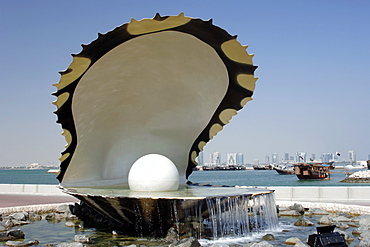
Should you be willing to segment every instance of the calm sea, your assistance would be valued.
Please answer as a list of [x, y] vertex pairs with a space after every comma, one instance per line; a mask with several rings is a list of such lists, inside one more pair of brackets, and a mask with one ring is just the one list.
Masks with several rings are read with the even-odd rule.
[[[345, 170], [338, 169], [333, 171], [330, 180], [300, 180], [294, 175], [279, 175], [275, 170], [253, 170], [231, 171], [195, 171], [190, 175], [189, 180], [194, 183], [209, 183], [215, 185], [226, 185], [233, 186], [237, 185], [252, 186], [361, 186], [369, 184], [339, 183], [346, 177]], [[52, 173], [47, 173], [47, 170], [0, 170], [0, 184], [54, 184], [56, 185], [60, 182], [56, 179], [56, 175]], [[352, 170], [349, 172], [354, 172], [359, 170]]]

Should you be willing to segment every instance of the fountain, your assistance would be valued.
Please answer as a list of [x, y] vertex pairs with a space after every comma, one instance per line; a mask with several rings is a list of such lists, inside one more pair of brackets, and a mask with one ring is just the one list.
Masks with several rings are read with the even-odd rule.
[[121, 223], [126, 235], [162, 237], [173, 227], [179, 234], [185, 233], [198, 237], [216, 239], [224, 237], [238, 237], [273, 228], [277, 222], [273, 191], [267, 189], [208, 186], [196, 186], [187, 180], [193, 169], [197, 165], [196, 158], [208, 141], [213, 138], [246, 103], [251, 100], [256, 81], [252, 59], [244, 47], [224, 30], [207, 21], [186, 17], [182, 14], [162, 17], [158, 13], [153, 19], [133, 20], [103, 35], [88, 45], [82, 45], [83, 49], [79, 54], [73, 55], [73, 60], [68, 69], [61, 73], [60, 81], [55, 86], [57, 122], [61, 124], [67, 144], [61, 158], [60, 172], [57, 177], [63, 190], [79, 199], [101, 213]]

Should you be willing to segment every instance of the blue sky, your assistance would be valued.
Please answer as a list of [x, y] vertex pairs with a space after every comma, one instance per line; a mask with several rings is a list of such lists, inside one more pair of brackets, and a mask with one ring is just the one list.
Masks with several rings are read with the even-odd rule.
[[209, 153], [220, 151], [224, 161], [228, 152], [242, 152], [249, 163], [256, 159], [263, 161], [265, 156], [275, 152], [280, 155], [302, 151], [319, 155], [330, 152], [340, 152], [345, 160], [349, 150], [355, 150], [358, 160], [366, 160], [370, 151], [369, 111], [370, 73], [370, 1], [266, 1], [144, 1], [140, 0], [130, 1], [10, 1], [0, 0], [0, 29], [1, 33], [0, 80], [1, 85], [0, 110], [0, 166], [18, 166], [36, 162], [45, 165], [58, 165], [60, 154], [64, 149], [65, 142], [53, 111], [57, 108], [50, 103], [56, 99], [51, 95], [56, 89], [51, 85], [59, 81], [59, 71], [65, 70], [72, 60], [71, 54], [78, 54], [81, 50], [80, 44], [87, 44], [96, 39], [98, 32], [105, 33], [133, 19], [152, 18], [157, 12], [163, 15], [177, 15], [182, 11], [187, 16], [205, 20], [212, 19], [214, 24], [226, 30], [232, 35], [238, 35], [238, 41], [244, 45], [249, 45], [248, 52], [255, 54], [253, 62], [259, 66], [255, 74], [259, 78], [253, 99], [205, 148], [205, 160], [208, 161]]

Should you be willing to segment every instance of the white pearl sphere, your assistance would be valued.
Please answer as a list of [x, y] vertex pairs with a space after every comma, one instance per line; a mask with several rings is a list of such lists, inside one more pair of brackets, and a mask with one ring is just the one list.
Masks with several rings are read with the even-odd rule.
[[177, 169], [174, 163], [168, 158], [162, 155], [158, 154], [148, 154], [138, 159], [132, 166], [129, 172], [128, 177], [128, 183], [131, 191], [170, 191], [177, 190], [179, 186], [179, 174]]

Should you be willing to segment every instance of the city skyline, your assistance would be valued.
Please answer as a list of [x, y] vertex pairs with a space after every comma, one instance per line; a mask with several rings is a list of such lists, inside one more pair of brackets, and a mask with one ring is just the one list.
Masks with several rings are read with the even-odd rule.
[[[253, 162], [244, 162], [244, 154], [242, 153], [236, 153], [234, 152], [223, 154], [220, 152], [216, 152], [209, 154], [209, 162], [204, 162], [204, 152], [200, 152], [198, 159], [198, 165], [206, 164], [219, 165], [225, 164], [229, 165], [252, 164], [258, 162], [258, 163], [271, 164], [288, 163], [307, 162], [311, 161], [322, 162], [328, 162], [332, 161], [341, 162], [352, 162], [367, 161], [365, 160], [360, 160], [356, 159], [356, 152], [353, 150], [349, 150], [346, 155], [341, 154], [338, 152], [328, 153], [324, 153], [319, 154], [308, 154], [305, 152], [296, 152], [292, 154], [287, 152], [281, 155], [275, 152], [271, 153], [270, 155], [266, 154], [265, 158], [263, 163], [261, 159], [253, 159]], [[368, 154], [368, 159], [370, 159], [370, 154]], [[199, 156], [200, 158], [201, 161], [199, 163]], [[241, 159], [243, 162], [240, 162]], [[232, 160], [232, 162], [229, 161]]]
[[237, 35], [237, 41], [248, 46], [247, 53], [254, 54], [253, 63], [258, 67], [255, 72], [257, 80], [253, 98], [204, 148], [205, 156], [218, 151], [224, 153], [244, 153], [244, 162], [253, 163], [254, 159], [265, 161], [265, 154], [303, 151], [307, 153], [338, 152], [345, 154], [350, 150], [355, 150], [358, 160], [366, 160], [370, 151], [368, 141], [370, 137], [369, 125], [370, 121], [368, 92], [370, 92], [370, 50], [368, 46], [370, 31], [369, 1], [358, 1], [354, 4], [348, 1], [270, 1], [169, 1], [161, 0], [155, 1], [133, 0], [123, 1], [45, 1], [0, 1], [1, 38], [0, 81], [1, 85], [0, 110], [0, 166], [17, 166], [34, 163], [45, 165], [59, 165], [59, 160], [66, 144], [60, 125], [56, 123], [56, 106], [51, 103], [57, 99], [51, 94], [57, 90], [53, 85], [61, 79], [59, 72], [67, 69], [72, 60], [71, 54], [78, 54], [81, 50], [81, 44], [89, 44], [97, 38], [99, 33], [105, 33], [133, 19], [153, 18], [157, 12], [163, 16], [179, 14], [183, 12], [185, 16], [209, 20], [232, 35]]

